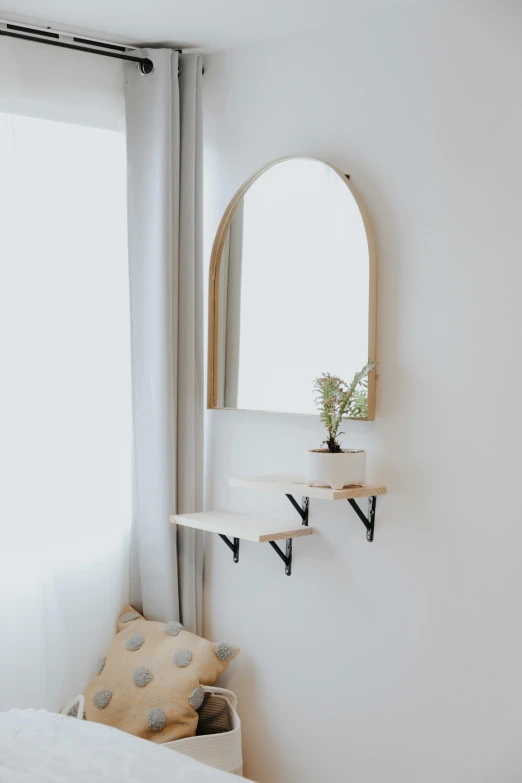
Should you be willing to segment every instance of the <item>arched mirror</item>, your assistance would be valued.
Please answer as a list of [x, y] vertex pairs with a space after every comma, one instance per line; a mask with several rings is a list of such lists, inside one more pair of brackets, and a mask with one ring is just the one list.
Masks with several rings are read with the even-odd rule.
[[[273, 162], [258, 172], [242, 186], [229, 205], [217, 231], [210, 263], [208, 407], [308, 414], [316, 414], [314, 380], [323, 373], [335, 374], [348, 383], [369, 359], [375, 361], [375, 297], [376, 275], [373, 243], [367, 214], [348, 177], [331, 165], [317, 159], [296, 157]], [[367, 398], [358, 418], [373, 419], [375, 408], [375, 370], [371, 371], [363, 393]]]

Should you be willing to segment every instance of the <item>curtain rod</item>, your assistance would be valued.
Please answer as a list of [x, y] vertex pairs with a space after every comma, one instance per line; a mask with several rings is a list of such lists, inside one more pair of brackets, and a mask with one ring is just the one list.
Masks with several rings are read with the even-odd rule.
[[[0, 29], [0, 36], [5, 36], [42, 43], [68, 49], [91, 53], [122, 60], [136, 62], [141, 73], [145, 75], [151, 74], [155, 67], [150, 59], [134, 56], [126, 53], [126, 46], [97, 41], [71, 35], [74, 43], [67, 43], [60, 40], [60, 33], [26, 27], [4, 22], [7, 29]], [[78, 44], [89, 44], [89, 46], [83, 46]]]

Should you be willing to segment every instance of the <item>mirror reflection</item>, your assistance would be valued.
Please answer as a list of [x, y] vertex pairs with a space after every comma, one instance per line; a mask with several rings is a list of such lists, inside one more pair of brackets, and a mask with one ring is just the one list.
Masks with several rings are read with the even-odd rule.
[[210, 349], [213, 353], [209, 381], [212, 385], [212, 407], [316, 414], [314, 380], [323, 373], [331, 373], [349, 382], [367, 361], [373, 349], [369, 342], [370, 264], [368, 237], [362, 215], [347, 178], [328, 164], [313, 159], [297, 158], [282, 161], [265, 170], [246, 190], [236, 203], [219, 255]]

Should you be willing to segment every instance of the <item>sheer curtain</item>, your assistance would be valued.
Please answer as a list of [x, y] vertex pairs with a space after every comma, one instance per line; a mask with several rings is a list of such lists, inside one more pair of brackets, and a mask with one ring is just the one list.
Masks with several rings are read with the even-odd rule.
[[86, 686], [113, 635], [117, 613], [129, 598], [129, 544], [131, 509], [131, 443], [129, 294], [126, 225], [126, 162], [123, 64], [116, 61], [24, 42], [0, 39], [0, 629], [0, 709], [31, 707], [57, 709]]
[[133, 403], [135, 449], [135, 533], [133, 555], [132, 601], [149, 619], [163, 620], [179, 617], [187, 630], [202, 633], [203, 548], [202, 533], [169, 524], [169, 514], [202, 511], [203, 479], [203, 284], [201, 236], [202, 208], [201, 56], [193, 54], [181, 55], [169, 49], [151, 49], [140, 52], [154, 61], [154, 72], [145, 78], [132, 66], [127, 66], [126, 107], [129, 177], [129, 250], [132, 333]]

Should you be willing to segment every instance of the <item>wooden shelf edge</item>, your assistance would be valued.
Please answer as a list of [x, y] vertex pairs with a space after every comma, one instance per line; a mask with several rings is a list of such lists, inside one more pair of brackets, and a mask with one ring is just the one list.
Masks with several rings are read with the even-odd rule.
[[199, 512], [192, 514], [170, 515], [170, 522], [183, 526], [208, 532], [232, 537], [257, 543], [268, 542], [301, 537], [313, 534], [314, 529], [306, 526], [292, 527], [291, 523], [286, 523], [267, 518], [257, 517], [236, 512], [216, 511], [218, 512]]
[[312, 498], [328, 500], [346, 500], [387, 494], [387, 487], [382, 485], [370, 485], [349, 487], [339, 490], [334, 490], [329, 487], [307, 486], [303, 477], [280, 474], [239, 478], [230, 478], [230, 486], [264, 490]]

